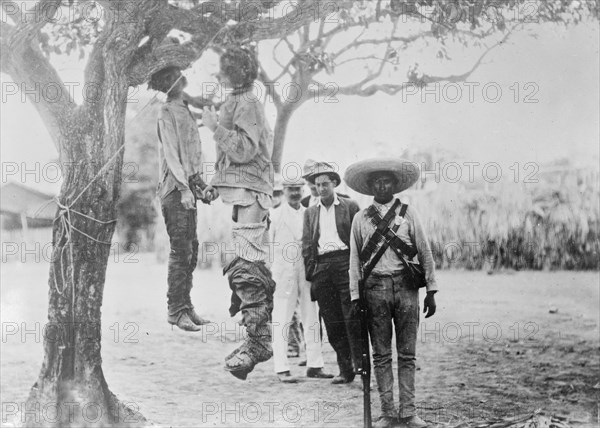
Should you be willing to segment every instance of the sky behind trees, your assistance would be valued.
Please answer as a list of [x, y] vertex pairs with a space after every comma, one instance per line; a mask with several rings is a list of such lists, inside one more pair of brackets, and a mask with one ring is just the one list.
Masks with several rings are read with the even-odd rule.
[[[534, 28], [536, 38], [525, 32], [514, 34], [507, 43], [491, 52], [467, 83], [431, 85], [424, 93], [413, 90], [394, 96], [379, 94], [367, 98], [343, 96], [303, 104], [293, 117], [288, 132], [283, 161], [302, 163], [308, 157], [336, 161], [342, 169], [354, 161], [368, 156], [400, 153], [405, 149], [431, 149], [456, 153], [461, 160], [476, 162], [497, 162], [503, 165], [530, 162], [542, 163], [566, 157], [581, 166], [597, 165], [599, 157], [599, 57], [598, 26], [593, 23], [567, 28], [547, 24]], [[57, 158], [56, 151], [39, 116], [29, 101], [23, 102], [21, 94], [10, 95], [10, 80], [2, 74], [2, 122], [0, 132], [3, 169], [2, 184], [10, 179], [22, 181], [22, 173], [8, 176], [4, 167], [9, 163], [17, 163], [19, 170], [41, 168], [44, 164]], [[209, 55], [187, 71], [190, 94], [200, 94], [203, 82], [210, 81], [217, 67], [216, 56]], [[65, 81], [78, 82], [81, 75], [81, 62], [74, 56], [56, 62]], [[478, 52], [465, 50], [463, 59], [457, 56], [446, 66], [460, 69], [462, 60], [466, 65], [473, 62]], [[35, 174], [29, 174], [26, 183], [44, 190], [58, 189], [58, 185], [34, 179]], [[214, 144], [209, 135], [202, 132], [204, 148], [209, 160], [214, 159]], [[149, 96], [141, 87], [138, 107], [143, 106]], [[274, 109], [268, 109], [273, 124], [275, 114]], [[329, 76], [329, 82], [335, 83], [336, 76]]]

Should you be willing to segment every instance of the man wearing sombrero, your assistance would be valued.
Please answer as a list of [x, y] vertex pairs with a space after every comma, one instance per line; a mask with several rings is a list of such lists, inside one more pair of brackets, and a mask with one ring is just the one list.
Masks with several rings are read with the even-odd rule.
[[[414, 208], [401, 203], [394, 195], [406, 190], [418, 180], [420, 173], [417, 164], [401, 159], [379, 158], [357, 162], [347, 169], [344, 178], [349, 187], [360, 193], [374, 196], [373, 204], [359, 212], [354, 218], [352, 225], [350, 267], [349, 271], [351, 296], [353, 303], [360, 298], [359, 281], [365, 279], [362, 274], [370, 272], [363, 285], [373, 356], [374, 370], [381, 402], [382, 415], [374, 426], [379, 427], [391, 427], [399, 416], [402, 426], [423, 427], [427, 424], [416, 415], [415, 398], [415, 353], [419, 315], [419, 285], [411, 264], [417, 259], [425, 273], [424, 283], [427, 293], [424, 303], [425, 318], [432, 316], [436, 310], [434, 295], [438, 289], [435, 278], [434, 262], [428, 240]], [[394, 409], [391, 338], [392, 340], [392, 322], [395, 329], [398, 364], [399, 390], [399, 413]]]
[[353, 312], [350, 298], [348, 273], [350, 250], [350, 233], [352, 221], [359, 209], [358, 205], [353, 199], [339, 197], [333, 190], [341, 183], [341, 179], [334, 166], [325, 162], [315, 162], [304, 177], [308, 181], [314, 183], [319, 194], [319, 199], [316, 205], [307, 208], [304, 215], [302, 246], [306, 275], [306, 279], [311, 282], [311, 298], [318, 303], [330, 343], [336, 352], [340, 373], [333, 380], [334, 385], [352, 382], [355, 376], [353, 357], [358, 358], [360, 354], [360, 332], [357, 314]]

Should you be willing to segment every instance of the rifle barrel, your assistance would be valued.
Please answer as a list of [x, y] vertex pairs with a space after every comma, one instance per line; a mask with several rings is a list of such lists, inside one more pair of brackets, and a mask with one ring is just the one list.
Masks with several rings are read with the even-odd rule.
[[360, 310], [361, 332], [362, 351], [361, 360], [361, 375], [363, 386], [363, 420], [364, 428], [371, 428], [372, 417], [371, 416], [371, 403], [370, 392], [371, 370], [369, 346], [368, 315], [368, 306], [366, 300], [364, 281], [360, 280], [359, 283], [359, 302]]

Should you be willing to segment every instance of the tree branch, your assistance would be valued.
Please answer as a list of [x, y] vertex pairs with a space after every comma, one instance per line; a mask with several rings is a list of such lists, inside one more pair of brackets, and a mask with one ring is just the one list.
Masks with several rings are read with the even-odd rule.
[[516, 27], [523, 25], [521, 24], [515, 24], [502, 38], [502, 39], [497, 42], [484, 51], [483, 53], [469, 70], [464, 73], [458, 75], [442, 76], [434, 76], [424, 75], [419, 83], [425, 84], [438, 82], [442, 81], [455, 82], [463, 82], [473, 74], [479, 67], [482, 63], [485, 57], [492, 51], [506, 42], [512, 34]]
[[7, 60], [4, 58], [9, 55], [10, 50], [9, 49], [8, 41], [13, 30], [14, 30], [14, 26], [9, 24], [5, 22], [0, 21], [0, 71], [8, 73], [6, 66], [7, 66]]
[[425, 31], [427, 32], [418, 33], [412, 36], [407, 37], [393, 36], [388, 37], [380, 39], [371, 39], [355, 40], [344, 47], [334, 54], [332, 54], [332, 59], [336, 59], [341, 55], [351, 49], [361, 46], [369, 44], [387, 44], [395, 42], [401, 42], [405, 44], [408, 44], [428, 35], [432, 35], [431, 31]]
[[[387, 59], [382, 59], [380, 63], [379, 69], [373, 74], [369, 76], [367, 76], [361, 81], [356, 84], [360, 87], [361, 87], [367, 83], [374, 80], [375, 79], [381, 75], [384, 69]], [[393, 27], [391, 33], [392, 34], [394, 34], [397, 28], [398, 22], [400, 21], [396, 21], [393, 23]], [[386, 48], [386, 52], [388, 52], [391, 45], [392, 41], [388, 41], [387, 44]]]
[[[399, 84], [373, 84], [365, 86], [366, 83], [371, 82], [381, 75], [382, 67], [376, 72], [369, 75], [358, 83], [338, 88], [336, 94], [343, 95], [350, 95], [368, 97], [380, 92], [390, 95], [395, 95], [405, 90], [410, 87], [421, 86], [438, 82], [464, 82], [478, 69], [487, 55], [493, 50], [507, 41], [517, 26], [523, 25], [521, 24], [516, 24], [497, 42], [485, 50], [470, 69], [464, 73], [455, 75], [441, 76], [434, 76], [425, 74], [419, 78], [415, 76], [410, 76], [407, 82]], [[310, 90], [310, 96], [324, 96], [324, 91], [328, 90], [322, 83], [313, 79], [311, 85], [316, 86], [317, 90]]]
[[295, 57], [292, 57], [292, 58], [285, 66], [281, 65], [277, 60], [276, 62], [282, 67], [282, 71], [279, 74], [274, 80], [274, 81], [278, 81], [284, 75], [288, 72], [291, 66], [294, 62]]
[[24, 13], [20, 12], [21, 17], [9, 39], [8, 45], [11, 50], [18, 50], [30, 44], [33, 39], [37, 39], [39, 32], [46, 24], [50, 22], [50, 17], [53, 17], [61, 4], [61, 0], [40, 0], [33, 6], [33, 10]]
[[356, 61], [371, 60], [377, 60], [381, 61], [390, 62], [390, 61], [384, 58], [381, 58], [377, 56], [373, 55], [366, 55], [368, 56], [355, 57], [336, 63], [336, 66], [341, 66], [341, 65]]
[[403, 91], [408, 87], [415, 86], [411, 83], [404, 83], [402, 84], [374, 84], [367, 87], [358, 89], [353, 86], [345, 87], [340, 87], [337, 92], [337, 94], [344, 95], [352, 95], [366, 97], [373, 95], [378, 92], [382, 92], [389, 95], [395, 95]]
[[221, 9], [217, 2], [205, 2], [194, 8], [186, 10], [179, 7], [168, 4], [163, 8], [160, 14], [156, 14], [153, 18], [151, 27], [163, 27], [171, 29], [177, 29], [195, 36], [213, 33], [217, 31], [227, 22], [228, 18], [220, 14]]
[[[294, 63], [297, 55], [295, 51], [293, 46], [286, 37], [279, 40], [275, 45], [273, 49], [273, 53], [272, 57], [274, 61], [282, 70], [278, 75], [273, 81], [277, 81], [287, 73], [288, 73], [290, 68]], [[283, 42], [286, 43], [288, 48], [292, 54], [292, 56], [285, 66], [281, 64], [275, 53], [276, 48]]]
[[[246, 24], [248, 33], [252, 35], [252, 39], [258, 41], [268, 39], [274, 39], [281, 38], [299, 29], [307, 23], [314, 22], [326, 16], [330, 11], [327, 7], [323, 7], [322, 0], [307, 0], [297, 5], [299, 6], [281, 18], [260, 20], [258, 23], [240, 23], [243, 28]], [[340, 9], [348, 9], [352, 7], [353, 1], [336, 1], [336, 6]]]
[[278, 80], [270, 79], [265, 70], [261, 66], [259, 70], [258, 79], [262, 82], [266, 89], [268, 94], [272, 99], [278, 113], [283, 106], [283, 102], [281, 96], [276, 92], [274, 83]]
[[268, 38], [273, 39], [293, 31], [303, 26], [316, 16], [326, 13], [319, 6], [319, 0], [312, 0], [302, 3], [296, 8], [279, 19], [262, 18], [255, 22], [241, 22], [236, 25], [228, 26], [223, 16], [213, 9], [207, 8], [205, 3], [188, 11], [172, 5], [164, 6], [161, 13], [155, 12], [151, 18], [151, 28], [160, 28], [160, 36], [175, 28], [188, 32], [193, 36], [191, 41], [179, 46], [173, 45], [166, 47], [157, 44], [150, 50], [140, 51], [129, 69], [130, 75], [130, 85], [135, 86], [141, 84], [154, 72], [169, 65], [174, 65], [186, 68], [200, 57], [207, 47], [213, 43], [218, 44], [224, 40], [235, 40], [242, 41], [250, 37], [256, 41]]
[[75, 114], [76, 106], [69, 92], [58, 74], [44, 55], [39, 47], [31, 44], [23, 46], [16, 52], [7, 50], [2, 46], [1, 60], [2, 64], [2, 71], [10, 76], [20, 91], [24, 92], [29, 100], [40, 114], [59, 153], [63, 152], [61, 136], [63, 130], [67, 129], [70, 121]]

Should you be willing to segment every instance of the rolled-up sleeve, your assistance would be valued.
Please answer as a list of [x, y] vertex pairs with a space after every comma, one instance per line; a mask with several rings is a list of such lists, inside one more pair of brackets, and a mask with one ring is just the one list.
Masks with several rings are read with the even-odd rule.
[[435, 264], [429, 242], [424, 229], [420, 221], [418, 213], [411, 207], [409, 207], [411, 218], [412, 227], [410, 229], [411, 235], [410, 237], [418, 252], [418, 258], [419, 262], [425, 271], [426, 283], [426, 291], [438, 291], [438, 288], [435, 276]]

